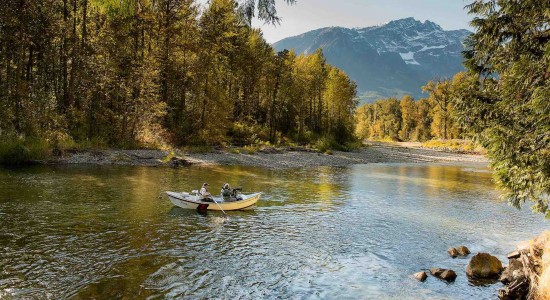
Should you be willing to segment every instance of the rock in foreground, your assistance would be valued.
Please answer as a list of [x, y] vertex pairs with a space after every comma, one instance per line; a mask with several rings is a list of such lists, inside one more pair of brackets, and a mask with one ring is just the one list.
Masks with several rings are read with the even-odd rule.
[[464, 257], [469, 255], [470, 253], [469, 249], [465, 246], [459, 246], [461, 247], [453, 248], [449, 248], [447, 251], [449, 255], [453, 258], [455, 258], [459, 256], [463, 256]]
[[449, 255], [453, 258], [456, 258], [459, 254], [456, 248], [449, 248], [447, 251]]
[[456, 273], [452, 270], [439, 268], [432, 268], [431, 267], [430, 272], [433, 276], [446, 281], [449, 282], [454, 282], [457, 276]]
[[478, 253], [471, 259], [467, 267], [466, 272], [469, 277], [481, 279], [490, 278], [494, 278], [498, 277], [501, 273], [503, 269], [502, 264], [498, 258], [487, 253]]
[[459, 255], [462, 256], [467, 256], [471, 253], [469, 249], [465, 246], [461, 246], [456, 249]]
[[499, 299], [507, 300], [518, 299], [550, 299], [550, 231], [546, 231], [536, 238], [530, 241], [525, 241], [518, 244], [516, 250], [507, 255], [509, 259], [509, 266], [500, 277], [500, 281], [507, 286], [499, 290]]
[[422, 271], [420, 272], [418, 272], [414, 274], [413, 275], [414, 278], [421, 282], [423, 282], [427, 279], [427, 275], [426, 272]]

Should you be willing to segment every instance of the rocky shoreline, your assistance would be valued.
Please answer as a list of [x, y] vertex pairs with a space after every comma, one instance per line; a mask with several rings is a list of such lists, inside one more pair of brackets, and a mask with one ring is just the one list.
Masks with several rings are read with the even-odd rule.
[[[506, 255], [509, 261], [507, 266], [503, 266], [502, 262], [496, 257], [488, 253], [477, 253], [470, 260], [466, 268], [466, 275], [471, 283], [475, 285], [481, 285], [492, 284], [499, 281], [505, 286], [498, 291], [498, 298], [502, 300], [527, 299], [530, 300], [546, 300], [550, 299], [550, 231], [546, 231], [539, 236], [532, 240], [522, 242], [517, 245], [517, 249]], [[457, 277], [456, 272], [450, 269], [436, 268], [430, 268], [429, 273], [434, 277], [447, 282], [454, 282]], [[469, 248], [462, 246], [457, 248], [449, 248], [448, 253], [451, 257], [455, 258], [459, 256], [466, 257], [470, 254]], [[421, 282], [427, 281], [428, 276], [425, 270], [412, 275], [412, 277]]]
[[536, 238], [532, 240], [519, 243], [516, 250], [508, 254], [509, 264], [500, 277], [500, 281], [506, 286], [499, 290], [499, 298], [503, 300], [521, 299], [550, 300], [550, 231], [546, 231]]
[[237, 165], [275, 169], [328, 166], [346, 166], [358, 164], [381, 163], [409, 163], [432, 162], [487, 162], [486, 158], [481, 155], [460, 154], [408, 146], [402, 146], [391, 143], [370, 143], [366, 147], [350, 152], [333, 151], [331, 154], [319, 153], [311, 149], [300, 147], [286, 147], [282, 148], [268, 147], [259, 150], [253, 154], [245, 153], [239, 153], [229, 150], [216, 150], [206, 153], [187, 153], [176, 150], [172, 156], [171, 151], [155, 150], [102, 150], [68, 151], [58, 157], [42, 162], [49, 164], [79, 164], [112, 165], [154, 166], [219, 165]]

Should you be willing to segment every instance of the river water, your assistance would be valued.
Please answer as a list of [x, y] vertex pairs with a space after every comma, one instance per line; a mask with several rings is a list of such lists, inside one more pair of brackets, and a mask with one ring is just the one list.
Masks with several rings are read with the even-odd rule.
[[[533, 237], [550, 225], [542, 216], [531, 213], [528, 209], [519, 211], [499, 200], [488, 169], [480, 165], [390, 164], [373, 164], [339, 168], [324, 167], [311, 169], [269, 170], [234, 166], [212, 167], [194, 167], [182, 169], [135, 167], [64, 166], [0, 169], [0, 299], [203, 299], [495, 299], [500, 283], [478, 287], [469, 283], [464, 272], [468, 259], [451, 259], [445, 251], [452, 246], [467, 245], [472, 252], [490, 252], [506, 263], [505, 254], [513, 249], [516, 242]], [[215, 191], [226, 181], [249, 192], [263, 191], [264, 195], [253, 212], [230, 212], [226, 219], [221, 212], [200, 213], [173, 207], [162, 191], [197, 189], [206, 180]], [[432, 267], [452, 268], [458, 275], [456, 282], [449, 284], [432, 277], [422, 284], [410, 278], [411, 274]]]

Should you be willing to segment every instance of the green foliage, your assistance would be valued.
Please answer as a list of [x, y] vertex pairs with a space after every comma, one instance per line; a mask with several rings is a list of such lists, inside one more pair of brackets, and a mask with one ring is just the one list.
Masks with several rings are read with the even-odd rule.
[[527, 201], [534, 201], [533, 209], [550, 217], [549, 203], [550, 187], [550, 107], [547, 102], [550, 97], [550, 77], [547, 72], [550, 68], [550, 40], [548, 36], [548, 12], [550, 8], [549, 2], [544, 0], [502, 1], [491, 0], [485, 1], [478, 0], [468, 6], [470, 14], [475, 16], [472, 24], [476, 31], [468, 40], [469, 50], [465, 52], [466, 64], [470, 72], [463, 76], [456, 102], [461, 124], [473, 132], [480, 143], [487, 149], [498, 183], [506, 192], [504, 196], [515, 206], [519, 207]]
[[274, 23], [277, 19], [273, 1], [211, 0], [200, 14], [197, 0], [135, 0], [86, 0], [69, 2], [58, 0], [35, 1], [0, 1], [0, 138], [11, 135], [46, 139], [56, 154], [66, 150], [105, 147], [132, 148], [152, 147], [166, 149], [172, 146], [199, 145], [215, 146], [289, 143], [295, 136], [304, 144], [313, 143], [321, 136], [333, 134], [341, 144], [353, 139], [353, 115], [355, 108], [355, 85], [345, 73], [327, 64], [322, 51], [299, 56], [289, 51], [277, 52], [265, 41], [260, 30], [248, 27], [238, 7], [247, 7], [249, 14], [257, 8], [259, 17]]
[[422, 143], [421, 147], [432, 149], [447, 151], [447, 152], [460, 153], [481, 154], [485, 153], [484, 149], [479, 145], [477, 145], [474, 141], [468, 140], [458, 140], [432, 140]]
[[433, 119], [431, 124], [432, 134], [435, 138], [442, 139], [448, 139], [457, 138], [461, 135], [461, 130], [456, 121], [454, 105], [456, 91], [454, 87], [457, 83], [455, 82], [462, 78], [459, 74], [452, 80], [444, 80], [429, 81], [427, 85], [422, 88], [424, 92], [428, 92], [429, 96], [428, 100], [432, 103], [432, 115]]
[[257, 145], [247, 145], [242, 148], [245, 153], [250, 154], [254, 154], [260, 150], [260, 147]]
[[17, 165], [29, 163], [36, 160], [42, 160], [48, 157], [50, 153], [49, 146], [46, 141], [39, 139], [24, 139], [11, 137], [4, 139], [0, 142], [0, 165]]
[[399, 140], [399, 135], [402, 125], [402, 113], [400, 103], [396, 98], [390, 98], [389, 99], [379, 100], [372, 104], [366, 104], [359, 108], [356, 116], [357, 122], [356, 133], [360, 138], [381, 139], [388, 138], [392, 140]]
[[334, 137], [329, 135], [321, 138], [316, 141], [315, 148], [321, 153], [325, 153], [328, 151], [332, 152], [332, 150], [349, 152], [350, 151], [358, 149], [362, 147], [362, 143], [358, 140], [350, 140], [345, 143], [341, 143]]
[[455, 101], [461, 91], [461, 86], [464, 80], [464, 73], [459, 73], [451, 80], [444, 80], [431, 81], [423, 88], [428, 94], [428, 98], [415, 101], [411, 96], [405, 96], [399, 101], [393, 98], [379, 100], [371, 104], [366, 104], [358, 108], [355, 117], [356, 122], [355, 133], [358, 137], [365, 139], [399, 141], [425, 141], [433, 138], [444, 139], [455, 139], [463, 137], [462, 127], [459, 125], [455, 107]]
[[162, 162], [166, 164], [167, 163], [171, 161], [176, 155], [174, 151], [170, 151], [162, 160]]
[[[280, 19], [277, 15], [275, 1], [271, 0], [242, 0], [241, 6], [239, 8], [243, 15], [246, 19], [249, 25], [251, 26], [252, 18], [257, 15], [258, 19], [263, 20], [267, 23], [274, 24], [279, 24]], [[296, 0], [282, 0], [288, 4], [292, 4], [296, 3]]]

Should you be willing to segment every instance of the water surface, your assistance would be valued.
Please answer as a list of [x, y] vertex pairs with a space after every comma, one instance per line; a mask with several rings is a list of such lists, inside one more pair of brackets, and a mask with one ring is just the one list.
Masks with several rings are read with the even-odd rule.
[[[312, 169], [270, 170], [234, 166], [214, 167], [194, 167], [174, 170], [166, 168], [77, 166], [0, 169], [0, 298], [61, 299], [186, 299], [209, 298], [234, 299], [288, 298], [295, 299], [385, 299], [495, 299], [500, 283], [480, 287], [469, 284], [464, 273], [468, 259], [451, 259], [445, 251], [452, 246], [467, 245], [472, 252], [490, 252], [503, 260], [516, 242], [533, 237], [549, 226], [542, 217], [527, 210], [518, 211], [499, 200], [488, 170], [483, 165], [377, 164], [340, 168], [325, 167]], [[204, 180], [216, 191], [226, 181], [249, 192], [263, 191], [264, 195], [254, 212], [231, 212], [226, 219], [221, 212], [199, 213], [174, 207], [162, 193], [166, 190], [197, 190]], [[410, 278], [411, 273], [431, 267], [453, 268], [458, 274], [457, 282], [448, 284], [431, 277], [423, 284]]]

